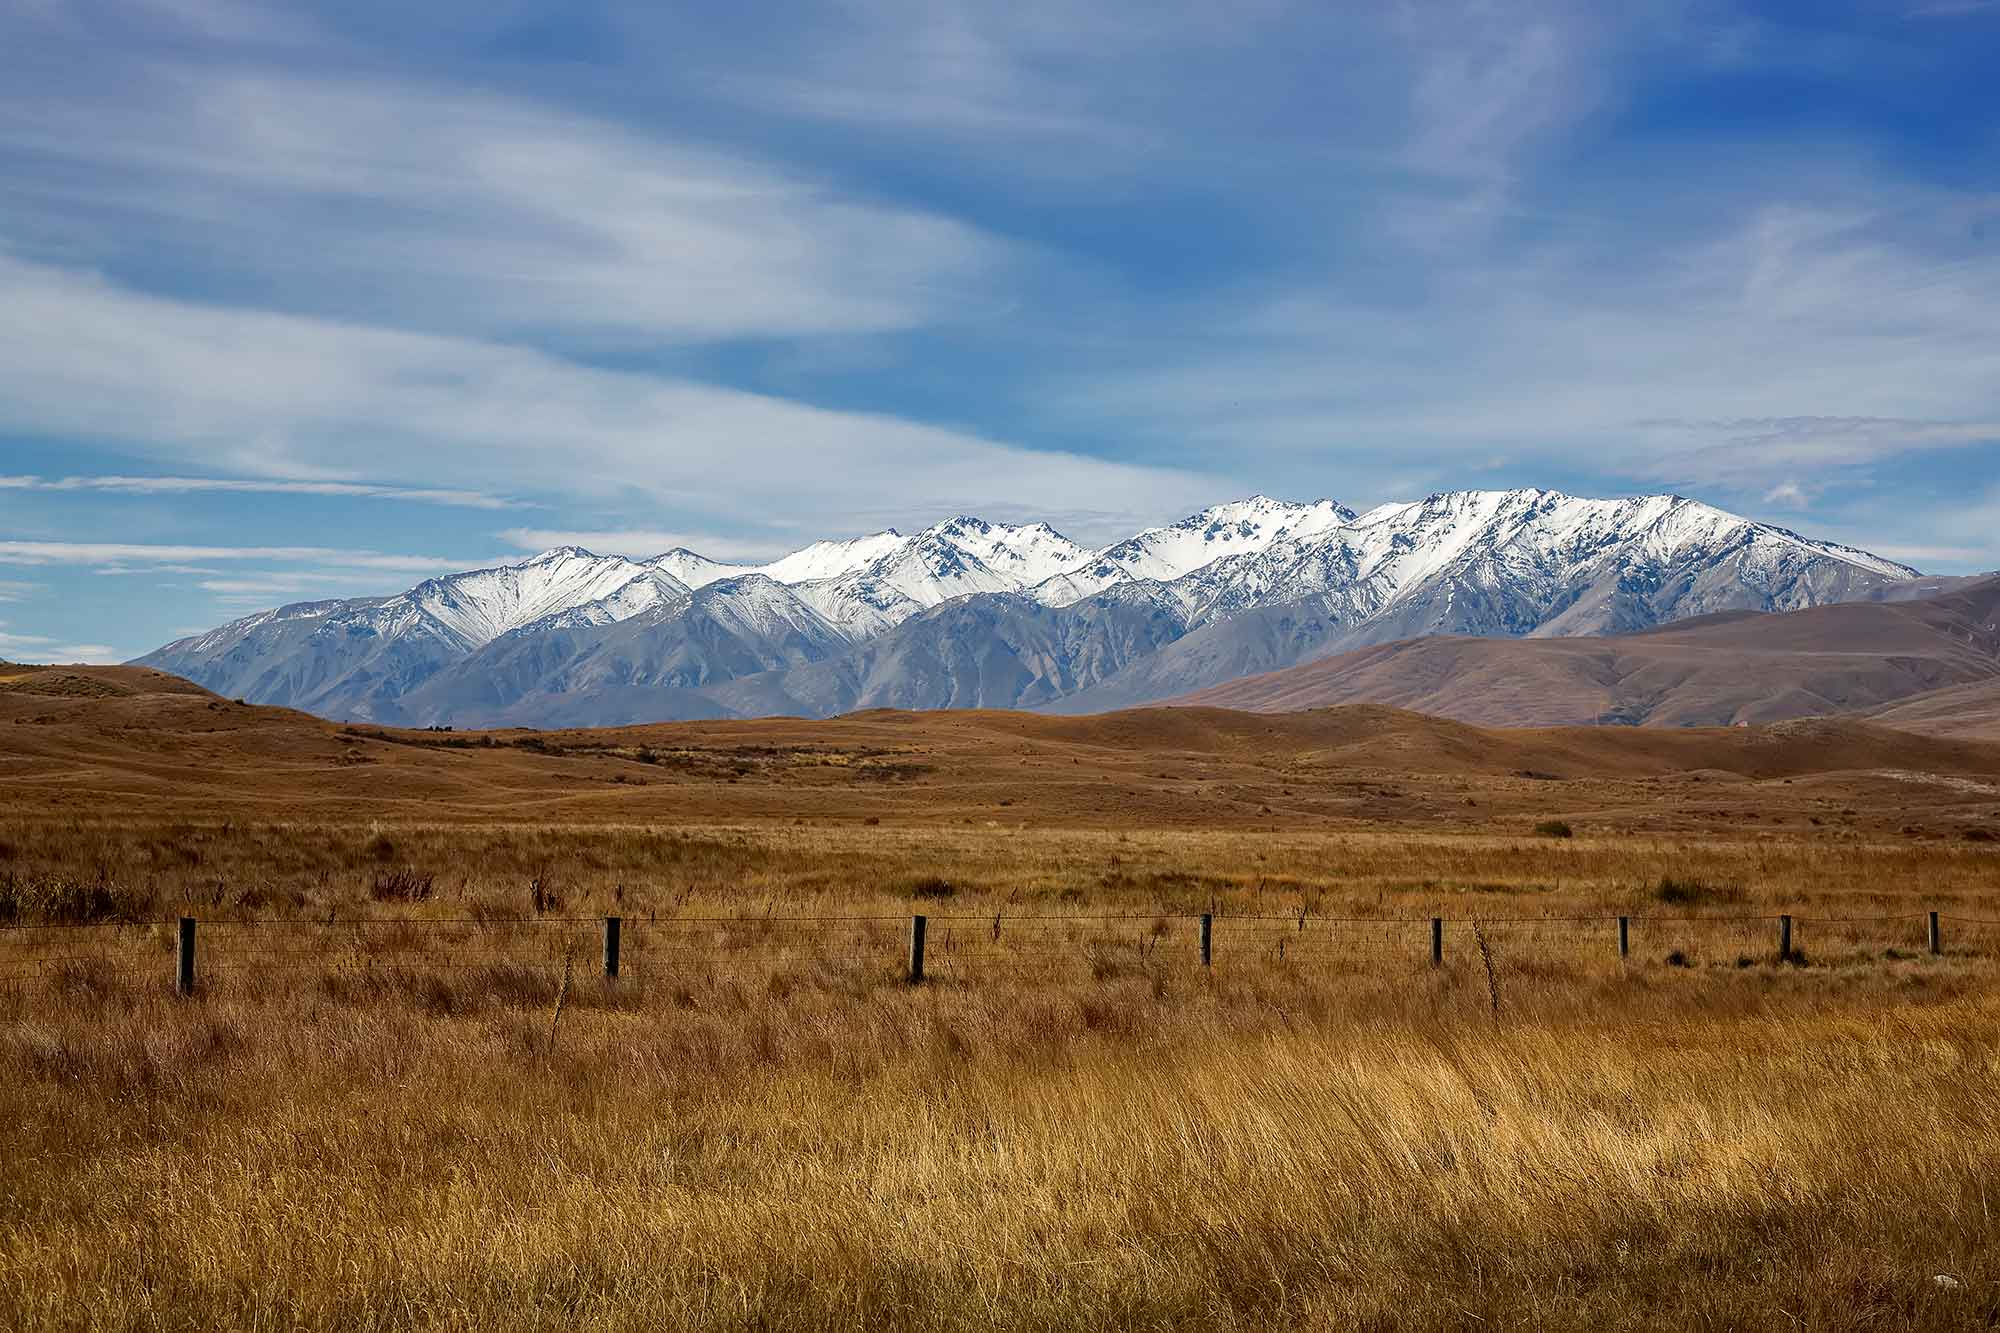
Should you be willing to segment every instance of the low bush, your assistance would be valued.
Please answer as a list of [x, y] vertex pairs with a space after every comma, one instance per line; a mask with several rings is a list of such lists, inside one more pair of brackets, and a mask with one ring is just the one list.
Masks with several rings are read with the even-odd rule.
[[0, 875], [0, 923], [34, 923], [77, 925], [137, 919], [151, 912], [155, 899], [151, 891], [115, 883], [103, 874], [88, 879], [60, 874], [8, 874]]
[[410, 903], [428, 901], [433, 895], [435, 876], [404, 868], [396, 868], [377, 873], [371, 886], [371, 898], [378, 902], [403, 902]]
[[1574, 834], [1572, 827], [1565, 821], [1557, 819], [1541, 821], [1535, 825], [1534, 831], [1538, 836], [1563, 839], [1573, 838]]
[[1661, 903], [1672, 906], [1694, 906], [1719, 903], [1735, 903], [1741, 901], [1743, 894], [1741, 888], [1731, 885], [1720, 885], [1696, 878], [1679, 878], [1663, 875], [1656, 888], [1655, 896]]

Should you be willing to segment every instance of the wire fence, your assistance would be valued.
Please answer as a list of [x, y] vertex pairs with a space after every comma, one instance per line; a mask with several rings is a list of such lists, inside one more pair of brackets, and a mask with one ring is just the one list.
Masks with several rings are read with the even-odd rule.
[[1138, 969], [1282, 967], [1323, 972], [1384, 972], [1490, 961], [1506, 970], [1616, 970], [1637, 966], [1744, 967], [1773, 962], [1851, 963], [1942, 955], [2000, 957], [2000, 920], [1924, 911], [1869, 916], [1733, 915], [1372, 918], [1322, 916], [1304, 911], [1280, 915], [1177, 914], [1071, 915], [748, 916], [285, 919], [0, 926], [0, 994], [28, 995], [128, 979], [189, 993], [250, 983], [286, 984], [305, 972], [346, 974], [483, 972], [552, 982], [565, 979], [639, 987], [714, 974], [785, 970], [854, 971], [914, 982], [1115, 976]]

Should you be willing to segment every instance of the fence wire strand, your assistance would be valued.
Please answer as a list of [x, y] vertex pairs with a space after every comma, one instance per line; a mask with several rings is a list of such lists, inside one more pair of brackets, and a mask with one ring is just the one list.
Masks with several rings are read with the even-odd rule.
[[[2000, 920], [1921, 911], [1855, 916], [1785, 914], [1551, 915], [1438, 918], [1327, 916], [1305, 909], [1283, 913], [954, 913], [926, 916], [925, 970], [960, 977], [1089, 971], [1111, 976], [1138, 967], [1272, 963], [1361, 968], [1427, 961], [1460, 962], [1484, 949], [1506, 968], [1575, 962], [1598, 968], [1640, 962], [1745, 961], [1777, 955], [1787, 920], [1792, 943], [1851, 958], [1885, 945], [1894, 958], [1897, 946], [1925, 938], [1932, 915], [1943, 927], [2000, 928]], [[602, 967], [605, 917], [343, 917], [333, 915], [198, 923], [197, 973], [242, 976], [301, 968], [462, 972], [480, 969], [591, 975]], [[765, 967], [902, 967], [910, 944], [911, 916], [859, 915], [776, 916], [739, 914], [620, 917], [619, 977], [676, 978]], [[0, 990], [18, 993], [87, 976], [176, 976], [177, 960], [172, 919], [109, 922], [0, 923]], [[1985, 953], [1953, 942], [1945, 929], [1937, 952]]]

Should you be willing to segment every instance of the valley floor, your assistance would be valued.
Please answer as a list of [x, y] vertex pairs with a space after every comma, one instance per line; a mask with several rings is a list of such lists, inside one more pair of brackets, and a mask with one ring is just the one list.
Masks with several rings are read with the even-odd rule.
[[[1484, 732], [1376, 710], [1275, 720], [1206, 713], [1063, 720], [967, 715], [485, 737], [375, 733], [186, 694], [88, 692], [0, 700], [0, 1325], [9, 1328], [1347, 1328], [1974, 1327], [2000, 1319], [2000, 750], [1841, 726], [1682, 734]], [[198, 994], [173, 995], [177, 916], [198, 918]], [[905, 982], [909, 920], [929, 918], [929, 979]], [[604, 917], [623, 920], [621, 979], [600, 976]], [[1212, 968], [1196, 952], [1200, 914], [1214, 920]], [[1442, 965], [1429, 960], [1431, 917], [1444, 918]]]
[[[54, 936], [33, 914], [199, 915], [208, 952], [198, 998], [173, 998], [171, 926], [63, 927], [73, 959], [0, 996], [0, 1324], [10, 1327], [1217, 1327], [1965, 1327], [2000, 1317], [2000, 1001], [2000, 927], [1949, 924], [1941, 956], [1923, 950], [1923, 912], [1982, 919], [2000, 860], [1985, 842], [1475, 836], [1408, 829], [1276, 837], [1259, 831], [349, 825], [14, 821], [5, 830], [17, 950]], [[645, 931], [663, 921], [880, 917], [884, 931], [858, 950], [732, 949], [727, 925], [702, 926], [709, 953], [648, 955]], [[911, 911], [1030, 932], [1014, 957], [978, 957], [913, 989], [901, 980], [903, 925]], [[1348, 917], [1394, 918], [1392, 949], [1277, 958], [1256, 918], [1306, 939]], [[600, 917], [630, 921], [627, 975], [614, 989], [596, 976]], [[1192, 913], [1219, 913], [1213, 970], [1182, 948]], [[1427, 965], [1427, 916], [1453, 919], [1445, 966]], [[1780, 961], [1771, 916], [1796, 913], [1800, 957]], [[1607, 914], [1634, 916], [1634, 956], [1621, 963]]]

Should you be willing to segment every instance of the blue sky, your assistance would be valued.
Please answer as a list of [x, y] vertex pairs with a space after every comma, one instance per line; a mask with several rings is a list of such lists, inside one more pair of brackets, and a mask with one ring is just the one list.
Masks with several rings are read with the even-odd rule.
[[376, 592], [568, 540], [642, 555], [681, 543], [727, 558], [961, 512], [1045, 519], [1089, 542], [1253, 491], [1366, 505], [1467, 486], [1545, 485], [1593, 495], [1673, 490], [1947, 573], [2000, 566], [2000, 18], [1993, 0], [1874, 0], [1762, 6], [1698, 3], [959, 3], [937, 0], [758, 5], [19, 0], [0, 8], [0, 656], [117, 658], [283, 600]]

